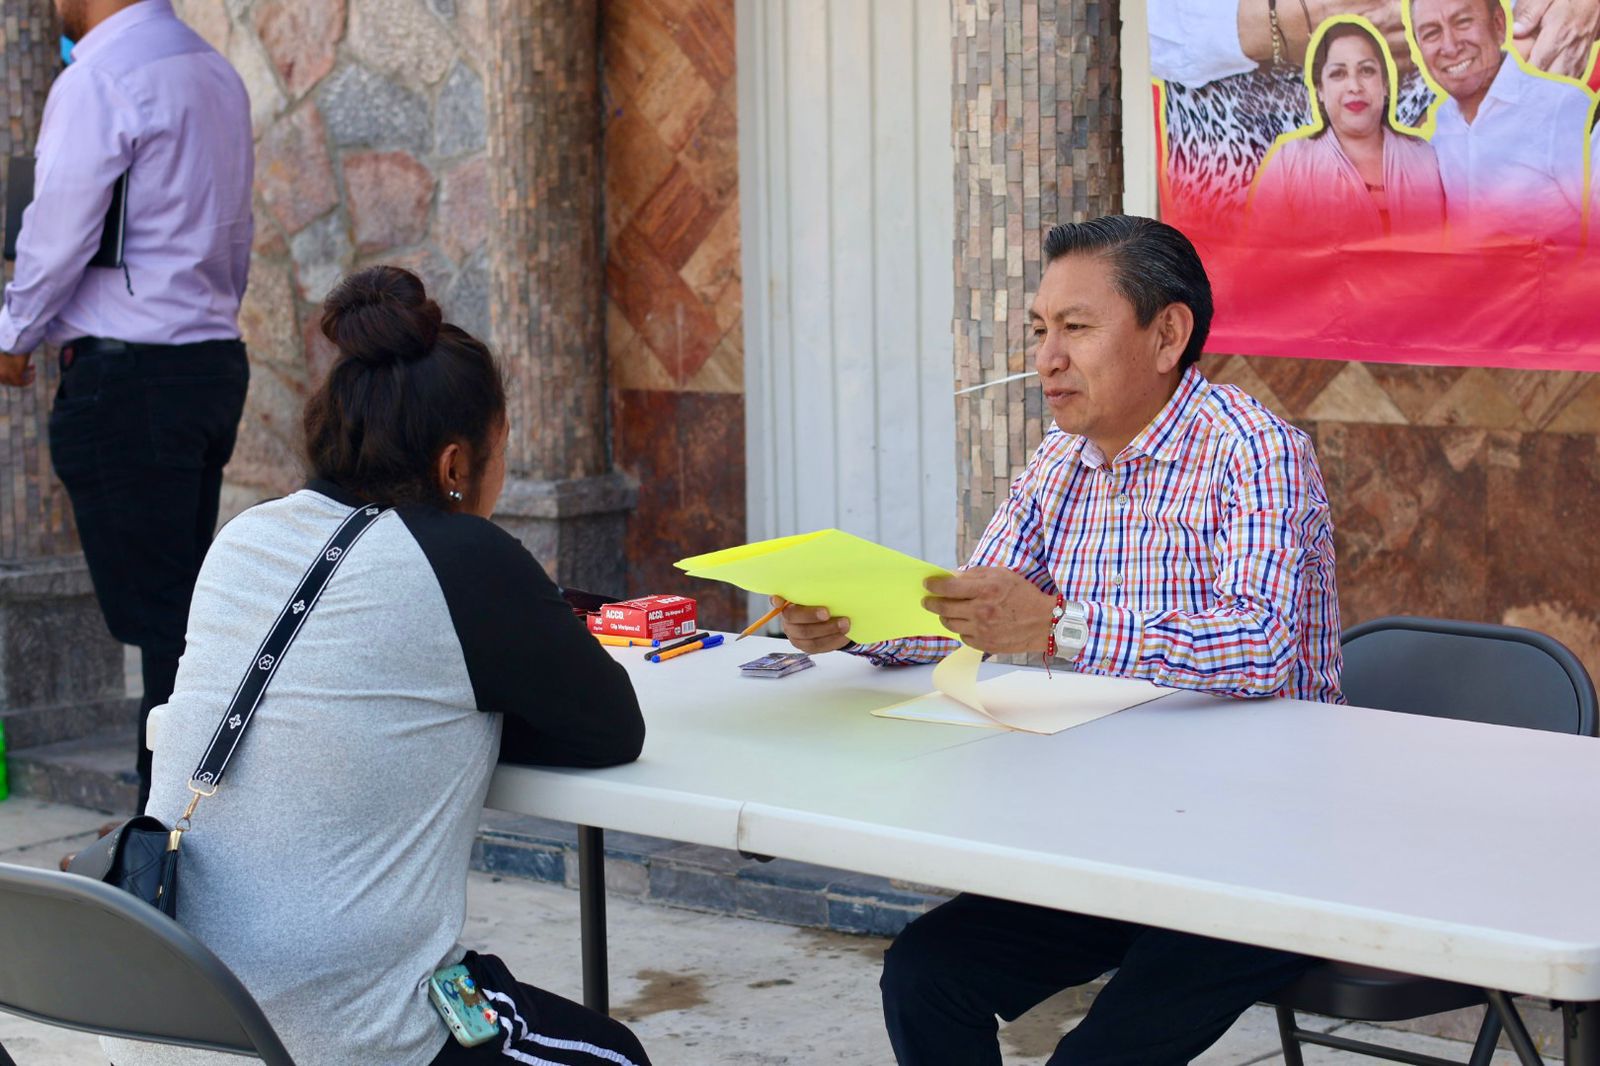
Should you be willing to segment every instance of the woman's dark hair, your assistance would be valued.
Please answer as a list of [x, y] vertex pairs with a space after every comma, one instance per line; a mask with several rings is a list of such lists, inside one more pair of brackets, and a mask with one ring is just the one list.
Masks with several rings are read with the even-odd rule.
[[1160, 310], [1172, 304], [1188, 305], [1193, 317], [1193, 329], [1178, 366], [1184, 369], [1200, 359], [1213, 317], [1212, 287], [1199, 256], [1189, 239], [1171, 225], [1140, 216], [1110, 215], [1083, 222], [1057, 224], [1046, 233], [1042, 246], [1046, 265], [1067, 254], [1089, 254], [1103, 256], [1111, 262], [1113, 286], [1132, 304], [1140, 328], [1148, 327]]
[[421, 503], [446, 504], [434, 467], [442, 448], [452, 442], [464, 445], [474, 466], [470, 480], [475, 482], [507, 410], [502, 375], [486, 345], [457, 326], [447, 323], [415, 273], [393, 266], [375, 266], [344, 278], [325, 300], [320, 329], [340, 350], [326, 378], [305, 405], [304, 424], [307, 455], [313, 476], [326, 479], [367, 500], [386, 504]]
[[[1311, 69], [1312, 92], [1317, 93], [1332, 43], [1340, 39], [1355, 37], [1362, 37], [1372, 45], [1385, 79], [1385, 101], [1383, 107], [1383, 120], [1387, 128], [1394, 132], [1399, 133], [1392, 120], [1390, 103], [1395, 100], [1395, 85], [1391, 79], [1385, 42], [1364, 24], [1353, 22], [1340, 22], [1330, 27], [1322, 36], [1312, 56]], [[1311, 137], [1321, 137], [1329, 131], [1331, 124], [1325, 103], [1321, 103], [1318, 108], [1322, 113], [1323, 123]]]

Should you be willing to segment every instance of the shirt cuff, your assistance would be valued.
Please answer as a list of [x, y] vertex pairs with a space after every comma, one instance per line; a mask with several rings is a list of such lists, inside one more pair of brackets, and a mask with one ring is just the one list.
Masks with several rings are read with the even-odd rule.
[[900, 661], [892, 655], [892, 648], [898, 642], [888, 641], [872, 644], [850, 643], [839, 650], [848, 654], [866, 659], [877, 666], [901, 665]]
[[900, 638], [869, 644], [851, 643], [840, 649], [846, 653], [865, 658], [877, 666], [899, 666], [920, 665], [937, 662], [955, 650], [959, 642], [951, 638], [932, 636]]
[[1073, 662], [1076, 667], [1086, 671], [1121, 676], [1132, 676], [1138, 664], [1142, 640], [1142, 620], [1137, 613], [1127, 608], [1092, 601], [1084, 603], [1088, 639]]
[[22, 341], [23, 330], [14, 322], [7, 309], [0, 308], [0, 352], [12, 354], [25, 354], [32, 351], [38, 344], [29, 345], [24, 348]]

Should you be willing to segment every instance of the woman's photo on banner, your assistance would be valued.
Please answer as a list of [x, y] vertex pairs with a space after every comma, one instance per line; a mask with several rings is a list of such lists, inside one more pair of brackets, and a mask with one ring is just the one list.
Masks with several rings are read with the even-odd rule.
[[1443, 237], [1446, 199], [1434, 149], [1415, 129], [1400, 127], [1392, 116], [1397, 84], [1396, 65], [1384, 39], [1370, 22], [1350, 15], [1325, 22], [1315, 33], [1308, 66], [1309, 103], [1316, 118], [1310, 126], [1283, 137], [1261, 166], [1247, 208], [1252, 231], [1270, 238], [1293, 232], [1296, 240], [1321, 242], [1366, 241], [1401, 234]]

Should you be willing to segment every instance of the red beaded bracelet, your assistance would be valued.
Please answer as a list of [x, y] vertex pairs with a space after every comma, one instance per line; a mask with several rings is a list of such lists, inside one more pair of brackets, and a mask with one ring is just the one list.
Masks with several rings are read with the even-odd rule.
[[1044, 654], [1044, 664], [1048, 679], [1051, 675], [1050, 671], [1050, 661], [1055, 655], [1057, 643], [1056, 638], [1056, 626], [1064, 614], [1064, 593], [1058, 593], [1051, 615], [1050, 628], [1047, 637], [1047, 642]]

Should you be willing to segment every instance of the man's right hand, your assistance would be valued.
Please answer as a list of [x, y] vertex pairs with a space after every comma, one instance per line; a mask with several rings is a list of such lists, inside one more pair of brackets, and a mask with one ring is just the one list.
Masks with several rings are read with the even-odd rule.
[[[834, 618], [828, 608], [793, 604], [785, 607], [781, 615], [785, 635], [795, 647], [806, 653], [815, 654], [842, 649], [851, 642], [848, 636], [849, 618]], [[770, 601], [775, 607], [782, 601], [774, 596]]]
[[0, 384], [19, 388], [31, 386], [35, 380], [36, 370], [31, 364], [31, 354], [15, 355], [0, 352]]

